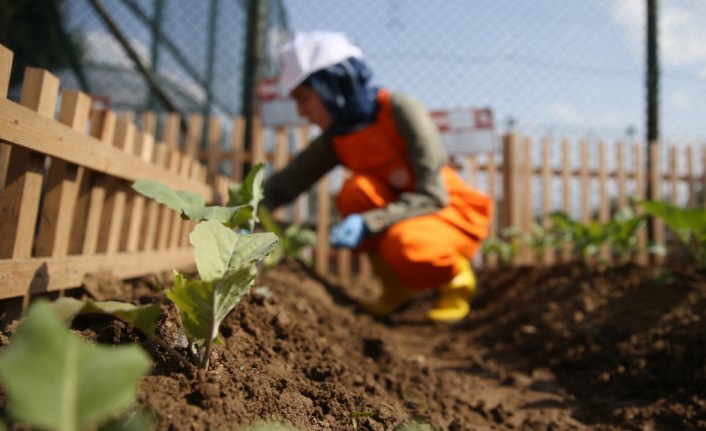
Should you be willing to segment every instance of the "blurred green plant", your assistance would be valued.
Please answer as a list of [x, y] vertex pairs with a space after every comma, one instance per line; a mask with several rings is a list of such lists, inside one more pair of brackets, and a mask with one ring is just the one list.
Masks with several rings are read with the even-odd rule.
[[134, 403], [139, 379], [150, 370], [149, 356], [138, 346], [101, 346], [83, 340], [69, 331], [56, 311], [46, 301], [40, 300], [33, 303], [7, 348], [0, 353], [0, 378], [8, 396], [8, 410], [13, 418], [36, 428], [61, 431], [76, 431], [107, 422]]
[[701, 267], [706, 267], [706, 208], [681, 208], [667, 202], [659, 201], [642, 200], [636, 203], [643, 208], [646, 214], [654, 216], [662, 220], [667, 227], [685, 247], [691, 256], [697, 263]]

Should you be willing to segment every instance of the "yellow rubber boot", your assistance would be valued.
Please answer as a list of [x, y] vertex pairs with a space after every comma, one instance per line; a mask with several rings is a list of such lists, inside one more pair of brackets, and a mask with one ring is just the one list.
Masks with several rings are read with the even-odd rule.
[[428, 319], [438, 322], [454, 322], [462, 319], [468, 315], [470, 311], [470, 302], [476, 290], [476, 280], [468, 260], [464, 257], [459, 259], [460, 263], [460, 272], [449, 282], [440, 287], [439, 292], [439, 296], [434, 306], [427, 313]]
[[406, 288], [399, 277], [383, 260], [379, 254], [370, 254], [369, 257], [373, 271], [380, 279], [382, 289], [382, 293], [376, 298], [370, 301], [361, 301], [359, 304], [362, 309], [371, 314], [377, 317], [384, 317], [388, 316], [410, 301], [414, 295], [412, 291]]

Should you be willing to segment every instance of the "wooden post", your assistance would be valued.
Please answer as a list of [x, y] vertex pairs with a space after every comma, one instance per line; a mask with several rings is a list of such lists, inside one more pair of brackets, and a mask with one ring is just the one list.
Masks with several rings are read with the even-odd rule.
[[[146, 197], [134, 191], [131, 195], [131, 209], [129, 215], [129, 222], [126, 249], [128, 251], [137, 251], [144, 244], [141, 240], [142, 228], [146, 222], [145, 218], [146, 206]], [[154, 149], [154, 139], [151, 134], [140, 131], [137, 135], [137, 150], [135, 154], [142, 160], [146, 162], [151, 162]]]
[[[70, 253], [81, 254], [93, 254], [97, 252], [101, 223], [101, 217], [104, 211], [105, 200], [107, 195], [107, 181], [105, 175], [93, 173], [91, 177], [90, 191], [87, 195], [88, 201], [85, 232], [80, 249], [77, 244], [79, 237], [72, 235], [72, 244], [70, 248]], [[116, 117], [113, 112], [105, 110], [93, 112], [91, 116], [91, 127], [90, 134], [98, 139], [102, 145], [112, 145], [115, 134]], [[80, 210], [84, 208], [82, 194], [80, 194], [74, 219], [74, 224], [78, 224], [83, 217]], [[79, 193], [81, 193], [81, 186], [79, 186]]]
[[[643, 157], [643, 150], [640, 144], [635, 144], [633, 147], [635, 174], [635, 183], [634, 195], [637, 200], [644, 199], [645, 195], [645, 185], [646, 181], [645, 174], [645, 169]], [[637, 235], [637, 240], [638, 252], [635, 258], [635, 262], [639, 265], [646, 266], [649, 258], [646, 251], [647, 241], [647, 231], [643, 228]], [[638, 214], [643, 212], [641, 208], [637, 209]]]
[[223, 129], [221, 121], [216, 117], [210, 117], [208, 125], [207, 150], [207, 155], [206, 159], [207, 165], [207, 182], [212, 185], [215, 185], [216, 179], [220, 172], [219, 166], [221, 158], [222, 149], [221, 148], [221, 142], [223, 134]]
[[[572, 206], [571, 197], [571, 171], [570, 148], [570, 141], [565, 137], [561, 142], [561, 168], [562, 190], [562, 210], [569, 215], [571, 215]], [[560, 255], [563, 262], [569, 262], [572, 258], [572, 254], [571, 245], [566, 244], [562, 247]]]
[[[487, 169], [488, 183], [488, 194], [494, 201], [495, 207], [489, 227], [489, 238], [497, 238], [498, 234], [498, 227], [501, 222], [499, 219], [500, 209], [497, 204], [498, 200], [497, 193], [497, 164], [494, 151], [488, 154], [488, 165]], [[497, 264], [497, 256], [492, 255], [487, 257], [487, 262], [485, 259], [483, 264], [487, 264], [489, 268], [494, 268]]]
[[[610, 217], [610, 206], [609, 197], [607, 191], [607, 179], [606, 156], [606, 146], [604, 141], [598, 141], [598, 175], [599, 197], [598, 220], [602, 223], [607, 223]], [[610, 263], [610, 248], [607, 244], [602, 247], [601, 254], [602, 257], [606, 262]]]
[[[5, 187], [0, 193], [0, 212], [3, 220], [0, 224], [0, 258], [25, 258], [31, 256], [44, 173], [44, 156], [21, 147], [14, 147], [10, 150], [7, 179]], [[58, 79], [43, 69], [27, 68], [24, 79], [20, 104], [48, 118], [53, 118], [59, 86]]]
[[[175, 113], [171, 113], [167, 115], [163, 132], [163, 139], [167, 149], [165, 156], [165, 163], [166, 169], [173, 173], [178, 173], [180, 162], [180, 128], [181, 118], [179, 114]], [[176, 234], [174, 232], [181, 223], [180, 214], [167, 206], [163, 205], [160, 211], [160, 224], [158, 238], [157, 249], [161, 250], [170, 249], [175, 243]]]
[[[98, 237], [98, 252], [115, 253], [120, 249], [120, 245], [123, 229], [127, 204], [127, 191], [125, 187], [125, 182], [115, 177], [109, 176], [106, 182], [106, 199], [101, 220], [101, 226]], [[135, 125], [127, 118], [121, 117], [118, 121], [115, 131], [115, 138], [112, 145], [126, 152], [131, 153], [134, 144], [135, 134]]]
[[317, 220], [316, 227], [317, 241], [315, 257], [315, 269], [318, 274], [322, 276], [328, 275], [329, 271], [329, 263], [330, 247], [328, 241], [328, 232], [330, 224], [330, 207], [329, 184], [329, 175], [322, 177], [318, 184], [317, 207]]
[[582, 223], [588, 223], [591, 218], [589, 191], [589, 159], [588, 144], [587, 140], [584, 139], [580, 141], [580, 184], [581, 212], [580, 219]]
[[189, 116], [187, 130], [185, 140], [185, 144], [184, 153], [192, 157], [198, 159], [199, 155], [199, 151], [203, 130], [203, 117], [199, 114], [193, 114]]
[[686, 148], [687, 175], [687, 187], [688, 193], [687, 206], [690, 208], [694, 208], [696, 204], [696, 196], [694, 182], [694, 169], [693, 152], [693, 148], [691, 145]]
[[[6, 99], [8, 91], [11, 73], [11, 69], [13, 57], [13, 52], [0, 44], [0, 99]], [[4, 189], [8, 169], [10, 150], [10, 145], [4, 143], [0, 143], [0, 189]]]
[[503, 216], [503, 228], [511, 227], [520, 228], [522, 225], [523, 217], [522, 210], [524, 201], [523, 192], [521, 173], [521, 163], [520, 159], [523, 154], [521, 151], [521, 142], [518, 136], [514, 134], [510, 134], [503, 137], [503, 195], [504, 201]]
[[260, 118], [256, 116], [253, 119], [253, 141], [250, 158], [251, 164], [254, 165], [267, 162], [265, 143], [265, 129]]
[[[552, 207], [552, 189], [551, 185], [552, 181], [552, 174], [550, 152], [550, 147], [551, 143], [550, 138], [546, 137], [542, 139], [542, 155], [541, 178], [542, 200], [542, 228], [546, 231], [551, 227], [550, 214]], [[552, 265], [555, 259], [554, 250], [546, 250], [543, 257], [543, 263], [546, 265]]]
[[233, 119], [233, 128], [231, 138], [231, 156], [230, 160], [231, 164], [231, 179], [237, 183], [242, 183], [243, 179], [243, 170], [245, 161], [244, 154], [244, 137], [245, 119], [240, 116]]
[[669, 179], [671, 196], [670, 196], [672, 204], [677, 205], [679, 204], [679, 187], [678, 164], [677, 148], [672, 144], [669, 148], [669, 159], [670, 175]]
[[[302, 223], [308, 216], [309, 211], [308, 204], [309, 206], [308, 192], [296, 198], [294, 205], [294, 216], [293, 214], [294, 223]], [[309, 144], [309, 129], [307, 124], [299, 127], [298, 138], [296, 144], [296, 151], [299, 152], [303, 151]]]
[[617, 210], [621, 210], [627, 206], [627, 202], [626, 187], [627, 179], [625, 163], [625, 144], [622, 142], [618, 142], [616, 149], [616, 167], [617, 171], [616, 175], [617, 181]]
[[[79, 167], [60, 159], [54, 158], [50, 160], [46, 183], [46, 191], [42, 208], [39, 229], [35, 251], [37, 256], [68, 256], [70, 237], [72, 229], [84, 231], [86, 220], [82, 220], [80, 225], [76, 226], [73, 219], [78, 195], [78, 187]], [[63, 94], [58, 121], [84, 134], [87, 124], [91, 101], [88, 96], [77, 91], [68, 91]], [[81, 168], [81, 178], [86, 170]]]

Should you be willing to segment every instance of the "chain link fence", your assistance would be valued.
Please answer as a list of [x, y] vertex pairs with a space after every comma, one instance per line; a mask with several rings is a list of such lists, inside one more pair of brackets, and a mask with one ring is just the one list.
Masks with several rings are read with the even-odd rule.
[[[259, 60], [259, 77], [276, 75], [275, 47], [289, 38], [294, 31], [325, 30], [341, 31], [362, 48], [379, 85], [416, 96], [432, 110], [481, 107], [492, 110], [496, 132], [514, 130], [535, 136], [644, 140], [646, 104], [645, 64], [646, 50], [646, 0], [536, 0], [421, 0], [205, 0], [44, 0], [59, 9], [67, 42], [61, 44], [75, 61], [64, 62], [57, 72], [65, 87], [80, 88], [103, 99], [115, 110], [171, 109], [230, 117], [243, 113], [243, 102], [254, 90], [258, 77], [247, 78], [249, 22], [259, 36], [255, 57]], [[701, 0], [659, 0], [660, 126], [662, 140], [701, 145], [706, 139], [706, 3]], [[2, 13], [10, 21], [13, 7], [29, 0], [7, 1]], [[249, 9], [257, 3], [261, 8], [257, 13], [248, 18]], [[134, 52], [132, 58], [125, 44]]]
[[[499, 131], [517, 130], [527, 134], [556, 136], [573, 135], [611, 139], [645, 139], [646, 88], [645, 82], [646, 10], [645, 0], [544, 0], [528, 2], [521, 0], [385, 0], [334, 1], [286, 0], [291, 27], [298, 31], [328, 29], [344, 32], [361, 47], [376, 73], [377, 82], [394, 90], [412, 93], [434, 110], [458, 107], [491, 107]], [[706, 141], [706, 36], [706, 2], [698, 0], [660, 0], [658, 4], [661, 71], [661, 127], [663, 139]]]

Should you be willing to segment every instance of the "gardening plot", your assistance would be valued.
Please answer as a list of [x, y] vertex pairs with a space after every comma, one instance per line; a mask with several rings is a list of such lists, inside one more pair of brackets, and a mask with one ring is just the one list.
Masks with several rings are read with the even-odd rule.
[[[479, 271], [480, 290], [471, 317], [454, 325], [427, 324], [423, 315], [432, 298], [423, 296], [389, 321], [377, 321], [355, 309], [354, 298], [371, 294], [376, 287], [369, 283], [347, 283], [320, 279], [300, 263], [286, 262], [260, 275], [251, 291], [219, 327], [224, 343], [213, 348], [208, 372], [186, 365], [126, 323], [108, 315], [82, 315], [73, 320], [73, 327], [82, 337], [103, 344], [141, 343], [152, 357], [152, 372], [140, 380], [137, 407], [153, 415], [157, 429], [238, 429], [259, 419], [291, 424], [301, 430], [476, 429], [582, 429], [611, 430], [634, 429], [703, 429], [706, 425], [706, 401], [702, 392], [706, 378], [706, 324], [702, 319], [706, 306], [706, 277], [687, 265], [664, 269], [627, 266], [601, 271], [578, 265]], [[92, 279], [82, 292], [90, 299], [127, 301], [136, 305], [151, 303], [162, 297], [171, 277], [155, 276], [124, 283], [105, 275]], [[164, 305], [155, 332], [185, 355], [176, 308]], [[1, 343], [6, 345], [17, 326], [7, 301]]]

